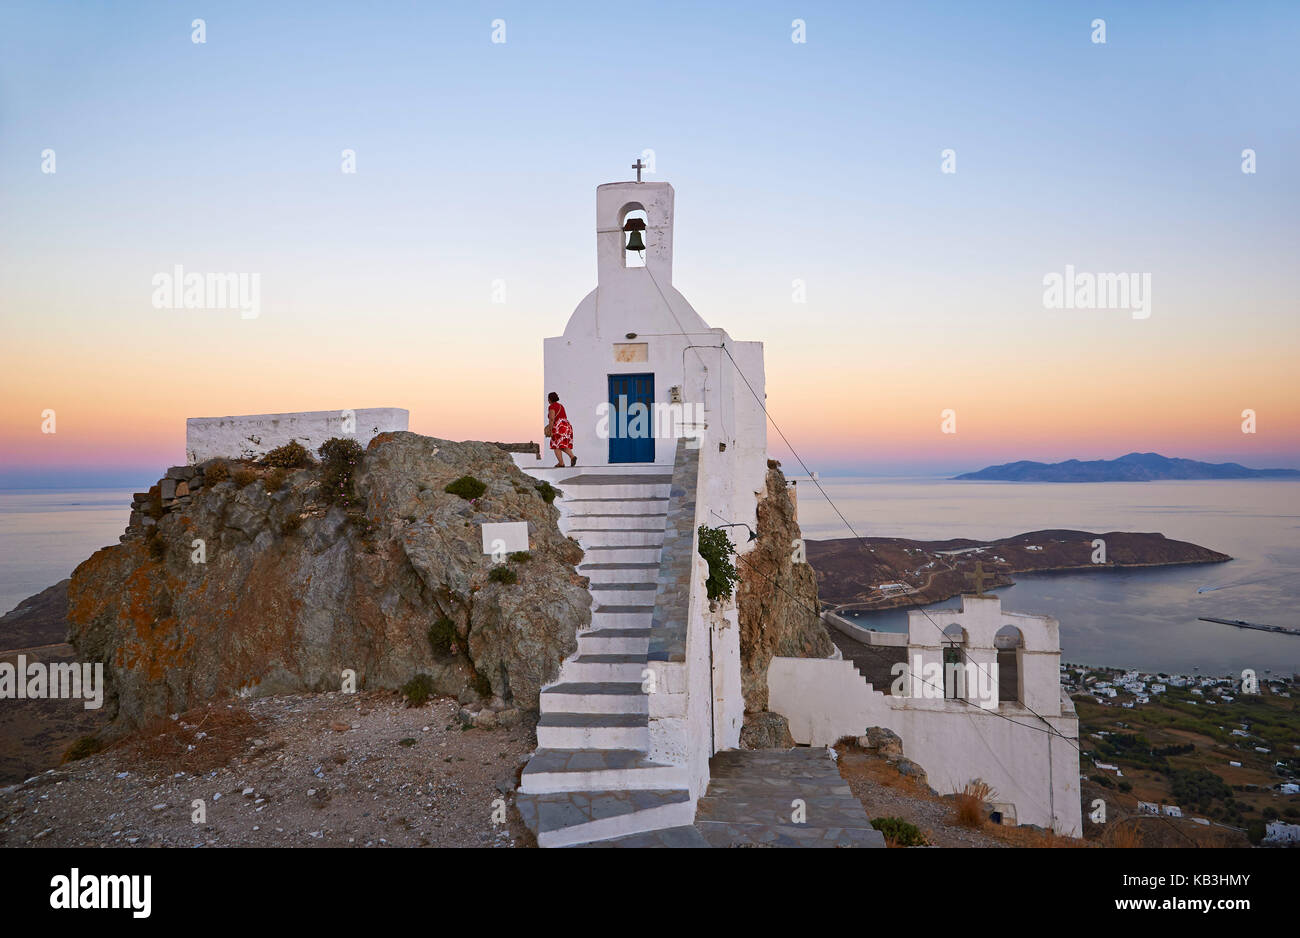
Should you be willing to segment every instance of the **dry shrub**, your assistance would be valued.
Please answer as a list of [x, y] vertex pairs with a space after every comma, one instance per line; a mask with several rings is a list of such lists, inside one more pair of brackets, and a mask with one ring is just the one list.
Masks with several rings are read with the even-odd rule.
[[142, 770], [171, 774], [182, 772], [193, 775], [205, 773], [225, 766], [247, 747], [248, 741], [264, 733], [265, 725], [241, 706], [212, 705], [187, 711], [174, 720], [169, 717], [158, 718], [137, 732], [119, 741], [113, 748], [122, 749], [131, 763]]
[[1012, 847], [1033, 849], [1052, 848], [1087, 848], [1095, 845], [1081, 838], [1074, 838], [1057, 834], [1050, 831], [1033, 829], [1026, 827], [989, 825], [986, 832]]
[[265, 466], [287, 469], [307, 468], [315, 462], [310, 453], [298, 440], [292, 440], [288, 443], [273, 449], [262, 457], [261, 464]]
[[859, 778], [872, 784], [897, 789], [911, 796], [930, 801], [940, 800], [916, 775], [902, 775], [895, 764], [882, 757], [874, 755], [871, 751], [859, 749], [856, 745], [845, 745], [842, 740], [835, 746], [841, 756], [838, 762], [841, 776], [847, 779]]
[[996, 794], [991, 786], [982, 780], [976, 779], [967, 783], [962, 790], [954, 796], [954, 824], [978, 830], [985, 824], [985, 804]]
[[238, 488], [242, 488], [247, 485], [255, 481], [259, 478], [259, 473], [254, 469], [248, 466], [241, 466], [233, 472], [232, 477], [235, 484]]
[[230, 478], [230, 469], [228, 464], [223, 461], [217, 461], [208, 466], [204, 471], [203, 476], [204, 482], [210, 485], [214, 485], [227, 480]]
[[1143, 835], [1137, 822], [1115, 822], [1108, 828], [1102, 839], [1104, 846], [1111, 848], [1121, 848], [1128, 849], [1141, 847], [1143, 842]]
[[94, 735], [84, 735], [75, 740], [66, 750], [61, 760], [62, 763], [76, 761], [94, 755], [104, 749], [104, 743]]

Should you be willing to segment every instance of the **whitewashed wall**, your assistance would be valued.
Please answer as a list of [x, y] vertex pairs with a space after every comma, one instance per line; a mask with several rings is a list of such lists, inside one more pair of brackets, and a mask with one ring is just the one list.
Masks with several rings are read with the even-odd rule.
[[993, 801], [1014, 803], [1018, 822], [1035, 824], [1068, 836], [1082, 836], [1077, 742], [1078, 723], [1067, 697], [1062, 702], [1063, 715], [1046, 719], [1059, 736], [1049, 734], [1044, 723], [1021, 708], [1004, 707], [995, 713], [949, 701], [893, 697], [874, 690], [849, 661], [774, 657], [768, 671], [769, 709], [787, 716], [795, 741], [807, 745], [832, 745], [842, 737], [862, 735], [869, 726], [891, 728], [902, 739], [905, 756], [925, 768], [931, 786], [942, 794], [955, 793], [976, 777], [990, 784], [997, 793]]
[[333, 437], [351, 437], [364, 447], [379, 433], [408, 430], [409, 411], [398, 408], [360, 408], [353, 410], [188, 418], [186, 422], [186, 454], [189, 465], [213, 458], [256, 458], [295, 439], [314, 453], [320, 444]]

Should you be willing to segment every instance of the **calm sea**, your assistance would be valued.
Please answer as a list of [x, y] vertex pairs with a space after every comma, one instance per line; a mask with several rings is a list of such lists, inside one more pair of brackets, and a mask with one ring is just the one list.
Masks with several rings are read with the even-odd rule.
[[[824, 489], [860, 535], [936, 539], [956, 537], [991, 539], [1045, 528], [1158, 532], [1233, 555], [1232, 563], [1116, 572], [1017, 575], [1017, 585], [997, 591], [1010, 611], [1052, 615], [1060, 620], [1066, 661], [1152, 670], [1225, 674], [1249, 667], [1277, 674], [1300, 672], [1300, 636], [1275, 635], [1197, 621], [1202, 614], [1300, 628], [1300, 482], [1240, 481], [1080, 484], [1033, 484], [836, 478], [821, 481]], [[131, 490], [0, 491], [0, 612], [70, 574], [75, 566], [100, 547], [115, 544], [128, 519]], [[800, 521], [805, 537], [849, 537], [849, 531], [809, 481], [798, 484]], [[876, 614], [865, 624], [896, 630], [905, 628], [905, 609]]]
[[[1300, 673], [1300, 636], [1277, 635], [1198, 621], [1200, 615], [1300, 628], [1300, 481], [1207, 481], [1083, 484], [1035, 484], [835, 478], [821, 480], [822, 487], [859, 535], [935, 539], [962, 537], [985, 540], [1048, 528], [1107, 531], [1157, 532], [1234, 556], [1230, 563], [1123, 571], [1016, 575], [1017, 584], [996, 591], [1010, 611], [1050, 615], [1060, 620], [1064, 660], [1086, 664], [1179, 672], [1236, 673], [1247, 667], [1276, 674]], [[852, 536], [811, 482], [797, 484], [800, 522], [805, 537], [824, 538]], [[893, 631], [906, 630], [906, 609], [863, 616], [860, 624]], [[935, 607], [957, 606], [956, 598]]]
[[117, 543], [128, 522], [133, 489], [114, 490], [0, 490], [0, 612], [7, 612], [22, 600], [70, 575], [73, 569], [97, 549]]

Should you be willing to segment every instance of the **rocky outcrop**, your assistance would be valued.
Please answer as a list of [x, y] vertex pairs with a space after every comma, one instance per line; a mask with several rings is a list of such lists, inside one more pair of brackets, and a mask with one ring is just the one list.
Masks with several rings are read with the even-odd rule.
[[884, 727], [873, 726], [866, 729], [865, 735], [858, 738], [857, 743], [862, 748], [875, 751], [876, 755], [887, 756], [902, 756], [903, 752], [902, 739], [893, 731]]
[[820, 618], [816, 578], [812, 568], [800, 559], [801, 534], [779, 462], [769, 459], [765, 491], [757, 503], [757, 539], [752, 550], [737, 559], [740, 581], [737, 593], [739, 617], [742, 691], [747, 713], [767, 710], [767, 668], [772, 657], [829, 657], [835, 648]]
[[[377, 435], [354, 470], [351, 498], [330, 498], [322, 486], [339, 484], [320, 466], [285, 471], [220, 460], [175, 470], [138, 500], [122, 544], [100, 550], [75, 570], [69, 589], [71, 639], [84, 659], [105, 662], [117, 723], [129, 727], [219, 696], [339, 690], [345, 669], [355, 671], [357, 689], [399, 688], [419, 673], [431, 676], [433, 693], [459, 696], [463, 702], [490, 698], [497, 709], [537, 710], [539, 689], [557, 675], [561, 661], [576, 649], [576, 632], [590, 622], [590, 595], [574, 568], [583, 551], [557, 529], [558, 512], [503, 451], [486, 443], [461, 443], [400, 432]], [[482, 552], [482, 522], [521, 521], [528, 523], [530, 551], [499, 564]], [[487, 485], [480, 497], [469, 499], [443, 491], [448, 484], [467, 474]]]
[[790, 748], [796, 745], [790, 731], [787, 718], [778, 713], [764, 712], [746, 713], [739, 737], [739, 748], [747, 750], [782, 748]]
[[0, 650], [21, 649], [65, 642], [67, 637], [67, 591], [69, 580], [65, 579], [22, 601], [12, 610], [0, 617]]

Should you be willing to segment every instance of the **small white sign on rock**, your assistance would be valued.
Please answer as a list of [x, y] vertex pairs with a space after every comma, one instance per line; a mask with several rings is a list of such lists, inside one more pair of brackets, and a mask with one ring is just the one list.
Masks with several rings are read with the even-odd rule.
[[507, 553], [529, 551], [528, 526], [527, 522], [482, 523], [483, 553], [493, 555], [503, 561]]

